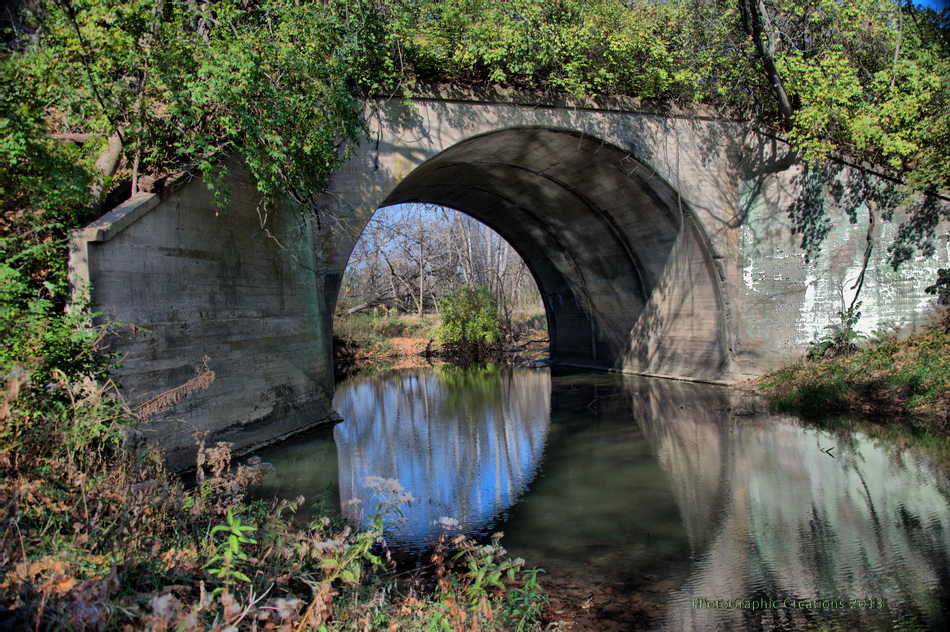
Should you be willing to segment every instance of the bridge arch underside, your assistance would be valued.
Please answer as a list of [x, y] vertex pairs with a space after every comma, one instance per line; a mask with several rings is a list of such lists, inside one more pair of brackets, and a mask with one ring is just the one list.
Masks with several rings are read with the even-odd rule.
[[632, 155], [591, 137], [564, 130], [517, 128], [471, 137], [438, 154], [414, 170], [386, 197], [381, 206], [403, 203], [430, 203], [458, 209], [493, 228], [518, 250], [536, 278], [547, 311], [553, 362], [580, 366], [700, 379], [727, 378], [730, 365], [719, 278], [701, 228], [672, 188]]

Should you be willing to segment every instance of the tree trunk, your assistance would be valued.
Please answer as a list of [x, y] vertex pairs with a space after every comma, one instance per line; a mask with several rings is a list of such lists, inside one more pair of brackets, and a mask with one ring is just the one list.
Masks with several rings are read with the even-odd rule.
[[421, 225], [420, 223], [419, 242], [419, 260], [418, 265], [419, 281], [418, 292], [419, 290], [418, 309], [418, 315], [421, 319], [423, 315], [424, 301], [424, 291], [425, 287], [424, 283], [425, 277], [425, 269], [424, 246], [422, 242], [422, 234]]
[[[766, 77], [774, 95], [781, 117], [786, 124], [790, 123], [793, 111], [781, 78], [775, 65], [775, 55], [777, 46], [770, 16], [763, 0], [739, 0], [740, 11], [745, 29], [752, 38], [759, 56], [762, 60]], [[763, 33], [763, 25], [767, 31]]]
[[92, 191], [95, 201], [93, 202], [96, 212], [102, 209], [105, 182], [115, 174], [119, 164], [123, 155], [123, 145], [120, 134], [116, 133], [109, 138], [107, 147], [98, 158], [95, 164], [95, 168], [99, 174], [92, 186]]

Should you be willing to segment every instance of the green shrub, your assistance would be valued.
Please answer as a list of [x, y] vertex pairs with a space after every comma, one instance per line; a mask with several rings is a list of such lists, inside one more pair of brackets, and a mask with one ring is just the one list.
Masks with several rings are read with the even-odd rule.
[[0, 264], [0, 335], [4, 343], [0, 346], [0, 370], [5, 374], [18, 367], [28, 372], [31, 388], [43, 390], [53, 381], [53, 372], [59, 372], [69, 382], [89, 377], [103, 379], [109, 366], [109, 357], [96, 353], [96, 333], [88, 324], [89, 316], [78, 305], [66, 314], [62, 309], [62, 289], [47, 280], [39, 284], [9, 263], [16, 257]]
[[477, 352], [484, 346], [490, 345], [499, 337], [501, 330], [496, 300], [488, 288], [463, 286], [454, 290], [441, 300], [442, 322], [437, 331], [437, 336], [440, 343], [448, 348], [464, 352], [471, 351]]
[[855, 330], [855, 326], [861, 318], [860, 308], [863, 303], [859, 302], [842, 312], [837, 312], [840, 322], [826, 326], [827, 333], [820, 337], [810, 345], [807, 357], [814, 360], [825, 358], [831, 358], [851, 355], [858, 351], [858, 343], [862, 341], [867, 337]]

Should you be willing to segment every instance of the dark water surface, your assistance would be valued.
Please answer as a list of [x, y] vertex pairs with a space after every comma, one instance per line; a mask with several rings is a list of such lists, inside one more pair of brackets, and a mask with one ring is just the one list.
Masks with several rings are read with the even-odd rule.
[[387, 520], [394, 539], [407, 548], [422, 546], [439, 534], [434, 521], [451, 517], [472, 535], [502, 531], [508, 552], [546, 570], [550, 581], [570, 584], [579, 599], [618, 611], [638, 609], [655, 628], [673, 630], [950, 629], [950, 486], [943, 470], [922, 458], [855, 433], [842, 435], [805, 428], [793, 418], [764, 414], [757, 403], [722, 387], [610, 374], [444, 366], [353, 378], [338, 386], [334, 404], [345, 420], [329, 434], [293, 440], [260, 453], [277, 468], [259, 494], [313, 499], [326, 489], [338, 490], [342, 512], [356, 522], [380, 504], [413, 497]]

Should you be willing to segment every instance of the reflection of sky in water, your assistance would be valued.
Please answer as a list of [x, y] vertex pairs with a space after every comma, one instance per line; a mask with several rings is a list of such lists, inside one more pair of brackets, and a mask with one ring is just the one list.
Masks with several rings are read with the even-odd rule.
[[[336, 427], [334, 434], [338, 449], [340, 496], [345, 512], [354, 517], [372, 512], [378, 503], [390, 500], [367, 482], [372, 477], [394, 480], [416, 500], [399, 507], [399, 512], [388, 520], [389, 528], [413, 541], [431, 538], [438, 532], [432, 524], [444, 516], [459, 520], [462, 530], [477, 532], [489, 527], [498, 514], [506, 510], [523, 492], [534, 475], [542, 453], [548, 424], [550, 383], [547, 371], [516, 370], [517, 376], [495, 369], [469, 369], [463, 373], [456, 367], [446, 367], [440, 371], [402, 371], [366, 379], [355, 378], [340, 386], [333, 403], [345, 421]], [[347, 506], [353, 498], [361, 501], [355, 506]]]

